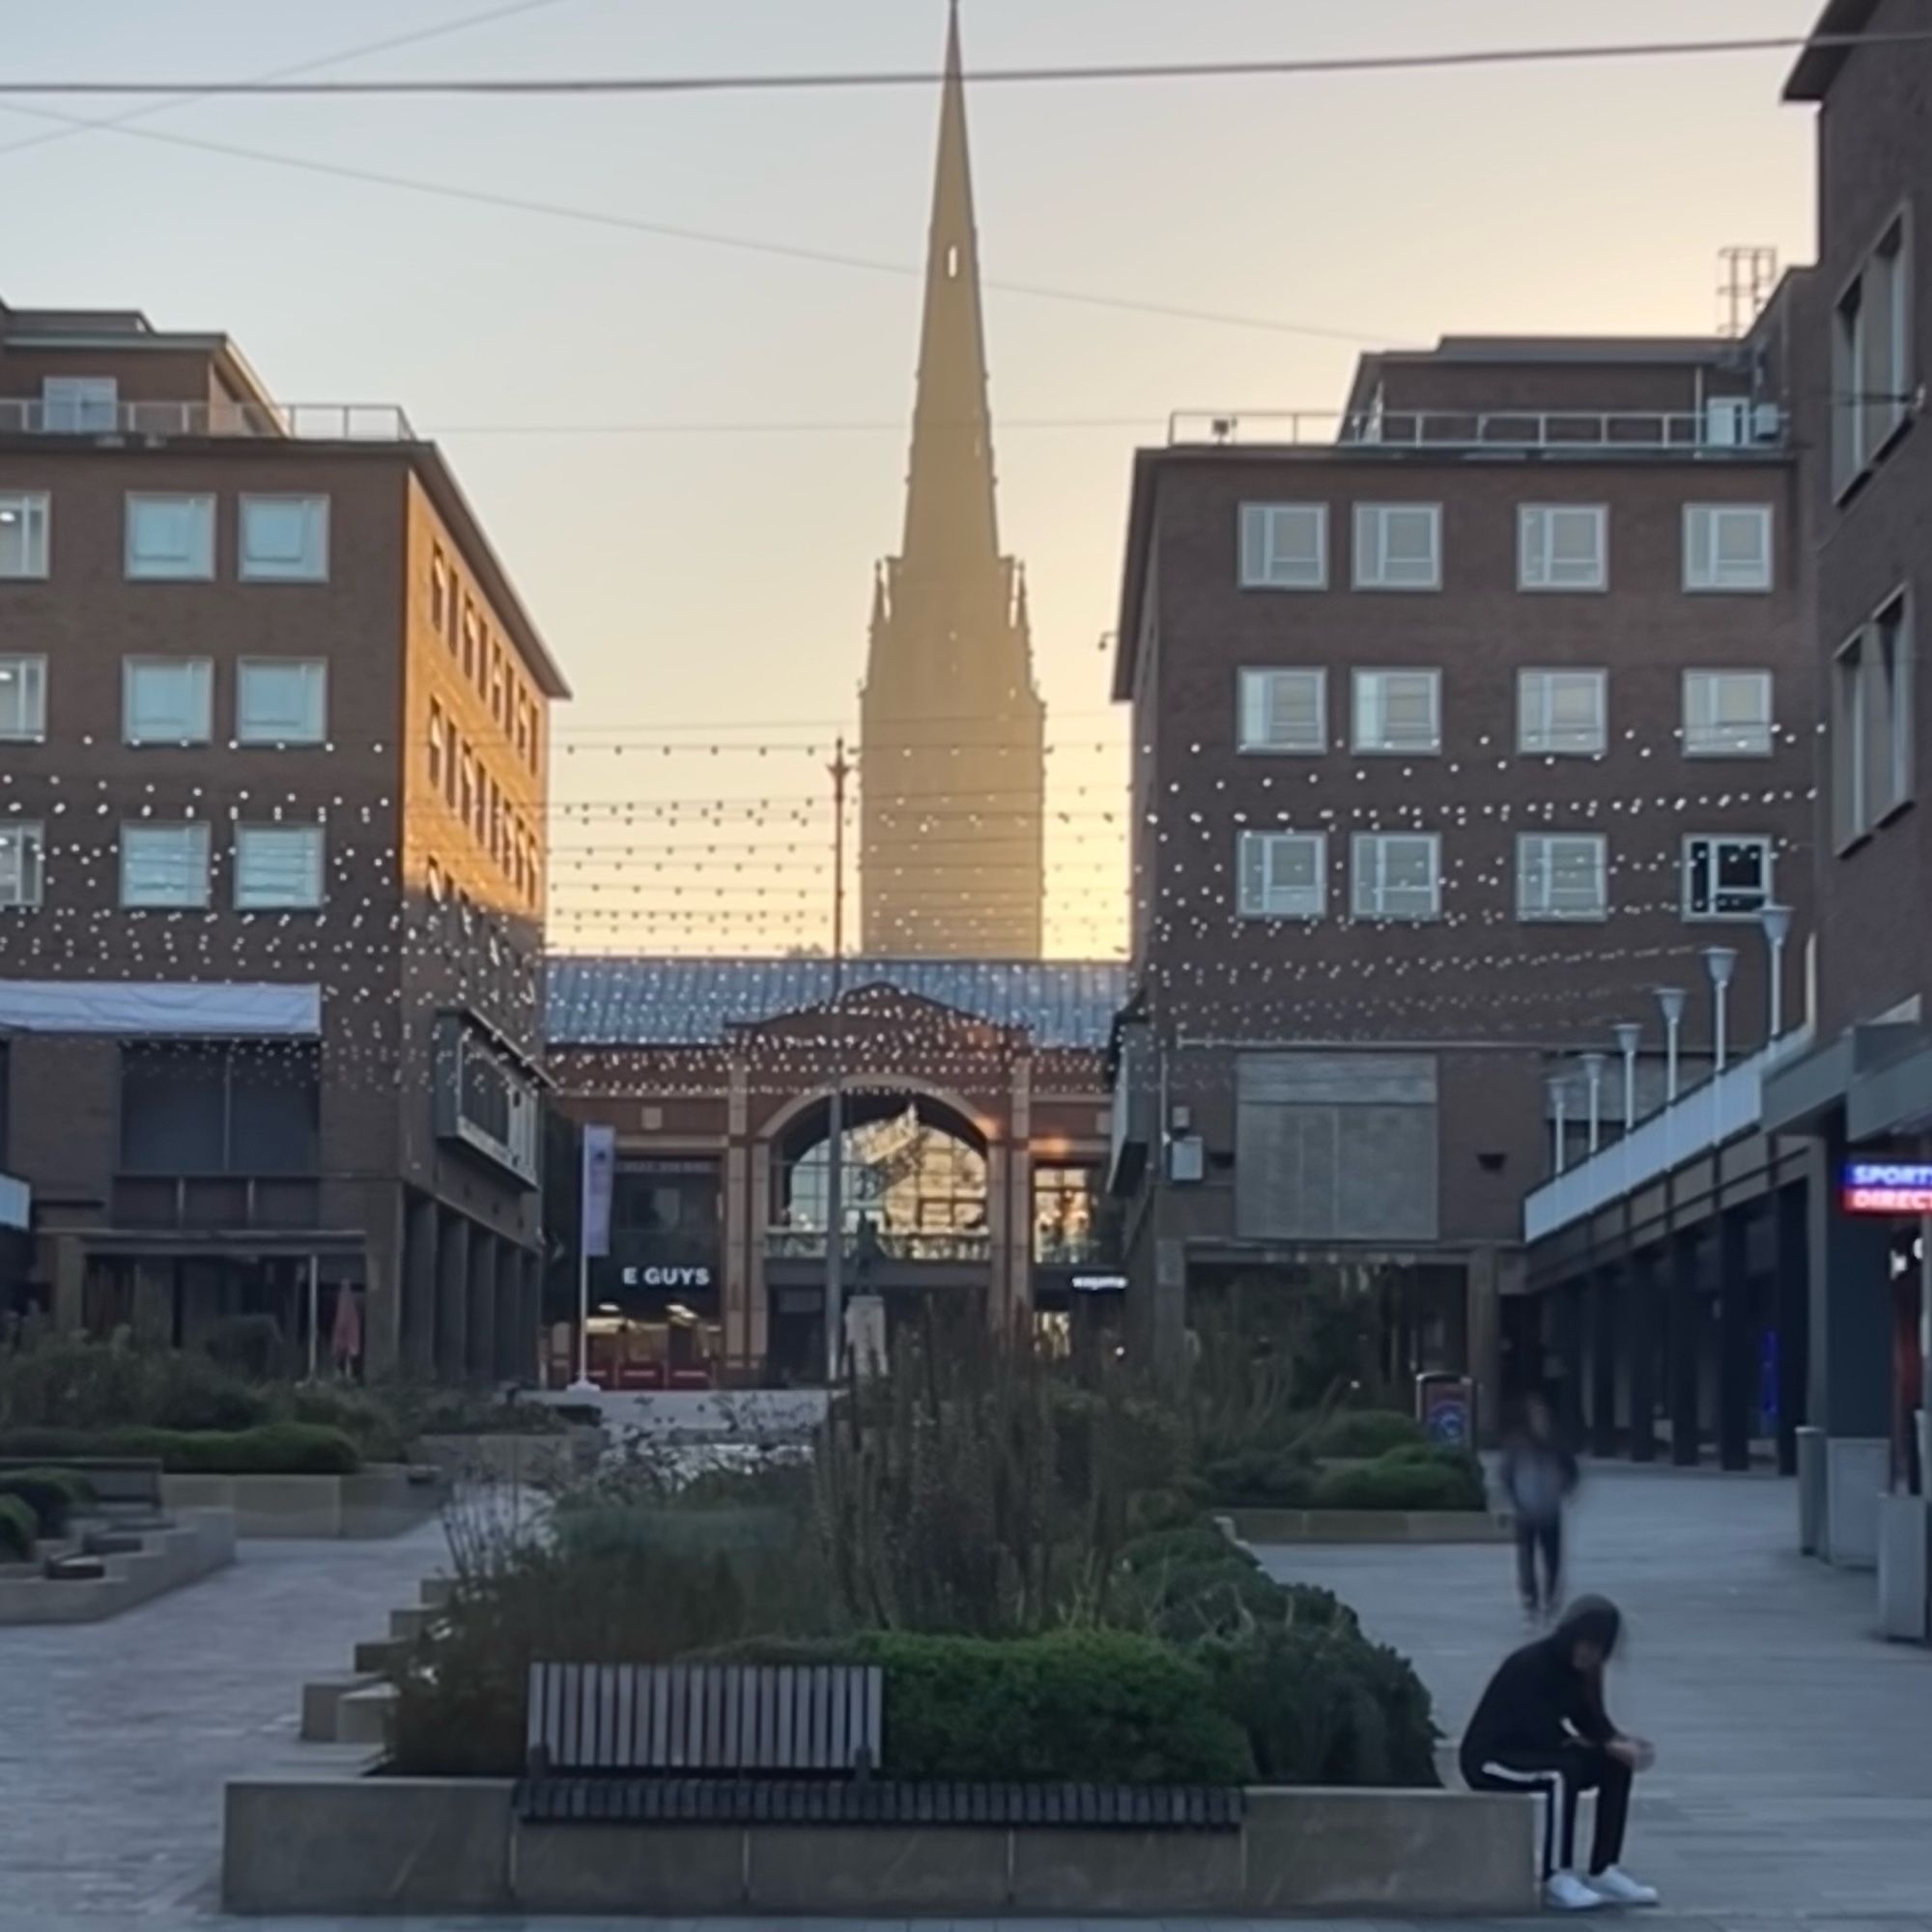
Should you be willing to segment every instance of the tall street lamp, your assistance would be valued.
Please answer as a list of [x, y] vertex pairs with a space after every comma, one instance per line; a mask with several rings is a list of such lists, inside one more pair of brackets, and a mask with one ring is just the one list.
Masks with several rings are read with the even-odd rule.
[[1727, 1059], [1727, 1009], [1728, 990], [1736, 965], [1737, 954], [1734, 949], [1716, 946], [1704, 949], [1703, 954], [1713, 992], [1713, 1024], [1714, 1072], [1722, 1074]]
[[1607, 1057], [1600, 1051], [1584, 1052], [1580, 1057], [1585, 1073], [1587, 1094], [1588, 1152], [1593, 1155], [1599, 1151], [1601, 1144], [1601, 1088]]
[[1642, 1033], [1640, 1025], [1634, 1022], [1620, 1022], [1611, 1029], [1623, 1062], [1623, 1127], [1626, 1135], [1633, 1131], [1635, 1123], [1635, 1083], [1636, 1058]]
[[1679, 1091], [1679, 1044], [1682, 1022], [1688, 997], [1686, 990], [1678, 987], [1662, 986], [1655, 989], [1666, 1030], [1665, 1104], [1675, 1103]]
[[1769, 904], [1761, 909], [1760, 918], [1769, 952], [1768, 1014], [1768, 1042], [1775, 1042], [1781, 1037], [1783, 1009], [1782, 992], [1782, 957], [1793, 921], [1793, 909], [1786, 905]]
[[1561, 1175], [1566, 1167], [1567, 1109], [1568, 1081], [1562, 1073], [1548, 1075], [1548, 1087], [1552, 1106], [1551, 1122], [1552, 1135], [1552, 1174]]

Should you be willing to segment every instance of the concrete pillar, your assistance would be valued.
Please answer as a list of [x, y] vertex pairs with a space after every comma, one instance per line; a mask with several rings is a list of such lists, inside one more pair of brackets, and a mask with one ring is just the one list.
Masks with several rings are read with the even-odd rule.
[[535, 1383], [542, 1379], [545, 1349], [543, 1293], [544, 1261], [539, 1253], [521, 1251], [516, 1259], [520, 1313], [517, 1331], [525, 1355], [519, 1371], [520, 1378]]
[[1837, 1174], [1845, 1152], [1841, 1142], [1818, 1143], [1810, 1167], [1808, 1381], [1807, 1421], [1824, 1428], [1829, 1437], [1889, 1439], [1891, 1429], [1892, 1331], [1889, 1243], [1894, 1224], [1883, 1217], [1848, 1216], [1838, 1207]]
[[412, 1193], [405, 1208], [405, 1242], [402, 1323], [404, 1366], [412, 1379], [428, 1380], [435, 1372], [438, 1302], [438, 1210], [432, 1199]]
[[1659, 1251], [1646, 1249], [1633, 1256], [1627, 1275], [1627, 1332], [1630, 1362], [1629, 1386], [1628, 1454], [1634, 1462], [1652, 1463], [1656, 1454], [1655, 1419], [1658, 1403], [1657, 1370], [1662, 1330], [1660, 1302], [1661, 1271], [1665, 1259]]
[[522, 1251], [506, 1239], [497, 1241], [496, 1271], [492, 1293], [494, 1298], [492, 1379], [499, 1383], [526, 1380], [534, 1345], [520, 1332], [523, 1312], [520, 1280]]
[[468, 1319], [465, 1354], [466, 1379], [486, 1384], [495, 1376], [497, 1261], [498, 1250], [505, 1245], [498, 1236], [479, 1228], [472, 1231], [469, 1260]]
[[1673, 1463], [1681, 1466], [1694, 1465], [1700, 1458], [1699, 1393], [1705, 1322], [1698, 1270], [1698, 1236], [1693, 1231], [1677, 1235], [1669, 1244], [1667, 1297], [1669, 1347], [1669, 1406]]
[[1589, 1441], [1592, 1455], [1602, 1458], [1614, 1457], [1618, 1444], [1616, 1403], [1621, 1334], [1621, 1301], [1626, 1278], [1609, 1268], [1600, 1268], [1592, 1275], [1589, 1286], [1590, 1338], [1590, 1390]]
[[1749, 1222], [1744, 1209], [1733, 1209], [1719, 1216], [1718, 1370], [1717, 1435], [1720, 1467], [1740, 1471], [1749, 1467], [1750, 1416], [1756, 1374], [1750, 1317], [1750, 1289], [1747, 1243]]
[[1806, 1421], [1809, 1250], [1806, 1189], [1793, 1185], [1777, 1196], [1775, 1206], [1776, 1260], [1775, 1321], [1777, 1357], [1777, 1464], [1780, 1474], [1794, 1477], [1798, 1472], [1797, 1429]]
[[769, 1143], [759, 1142], [752, 1148], [745, 1263], [746, 1295], [742, 1375], [749, 1380], [763, 1383], [770, 1348], [769, 1333], [770, 1294], [766, 1268], [768, 1226], [771, 1220], [771, 1149]]
[[76, 1334], [84, 1327], [85, 1308], [86, 1253], [82, 1240], [74, 1236], [52, 1236], [49, 1271], [53, 1287], [51, 1310], [54, 1328], [62, 1334]]
[[440, 1379], [452, 1384], [463, 1380], [467, 1372], [469, 1282], [471, 1225], [466, 1216], [445, 1212], [441, 1215], [438, 1246], [437, 1294], [436, 1373]]
[[[720, 1301], [724, 1353], [734, 1363], [751, 1355], [751, 1262], [753, 1229], [761, 1239], [767, 1215], [765, 1208], [769, 1193], [753, 1190], [751, 1179], [752, 1151], [742, 1145], [733, 1145], [727, 1151], [724, 1164], [723, 1252]], [[760, 1172], [769, 1174], [769, 1144], [759, 1143]]]
[[986, 1151], [988, 1259], [986, 1319], [996, 1334], [1007, 1332], [1010, 1320], [1009, 1246], [1009, 1236], [1010, 1226], [1009, 1150], [996, 1142]]
[[1478, 1437], [1487, 1444], [1496, 1440], [1501, 1415], [1500, 1263], [1494, 1247], [1479, 1247], [1471, 1254], [1465, 1272], [1466, 1371], [1475, 1382]]
[[1585, 1288], [1581, 1282], [1566, 1282], [1554, 1291], [1552, 1314], [1554, 1330], [1552, 1339], [1557, 1361], [1557, 1388], [1555, 1392], [1559, 1429], [1566, 1441], [1574, 1445], [1582, 1439], [1586, 1395], [1584, 1386]]

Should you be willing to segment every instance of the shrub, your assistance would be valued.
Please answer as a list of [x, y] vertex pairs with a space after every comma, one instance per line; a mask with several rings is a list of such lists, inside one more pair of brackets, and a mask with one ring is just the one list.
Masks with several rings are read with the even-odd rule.
[[1306, 1460], [1292, 1452], [1262, 1449], [1243, 1452], [1208, 1463], [1203, 1469], [1203, 1480], [1213, 1503], [1229, 1508], [1305, 1508], [1311, 1504], [1316, 1483], [1315, 1471]]
[[35, 1513], [24, 1500], [16, 1496], [0, 1494], [0, 1561], [30, 1561], [33, 1557], [39, 1527]]
[[0, 1457], [46, 1459], [51, 1462], [91, 1458], [154, 1458], [169, 1472], [222, 1474], [350, 1474], [361, 1465], [355, 1444], [338, 1431], [296, 1423], [275, 1423], [241, 1432], [185, 1432], [140, 1427], [96, 1431], [46, 1429], [14, 1431], [0, 1436]]
[[1121, 1548], [1120, 1561], [1129, 1573], [1136, 1574], [1157, 1567], [1217, 1561], [1237, 1553], [1236, 1548], [1215, 1525], [1197, 1517], [1185, 1526], [1164, 1529], [1135, 1538]]
[[1428, 1693], [1405, 1659], [1365, 1639], [1350, 1625], [1320, 1629], [1296, 1623], [1258, 1627], [1236, 1637], [1210, 1640], [1197, 1647], [1197, 1658], [1214, 1685], [1217, 1703], [1242, 1723], [1260, 1781], [1270, 1784], [1435, 1786], [1439, 1782], [1435, 1762], [1435, 1731]]
[[1419, 1461], [1385, 1458], [1363, 1466], [1326, 1471], [1316, 1486], [1316, 1508], [1363, 1511], [1480, 1511], [1487, 1506], [1486, 1489], [1480, 1466], [1473, 1458]]
[[143, 1357], [145, 1387], [138, 1415], [117, 1419], [138, 1421], [162, 1430], [189, 1432], [237, 1432], [257, 1427], [269, 1421], [273, 1411], [269, 1398], [206, 1355], [169, 1350], [153, 1353]]
[[210, 1359], [238, 1375], [258, 1382], [270, 1380], [285, 1372], [286, 1345], [279, 1322], [270, 1315], [259, 1313], [223, 1317], [211, 1324], [201, 1344]]
[[343, 1384], [308, 1383], [294, 1385], [284, 1393], [280, 1404], [289, 1420], [337, 1430], [355, 1440], [365, 1462], [397, 1463], [407, 1460], [409, 1437], [391, 1406], [375, 1393]]
[[877, 1634], [857, 1640], [854, 1654], [881, 1664], [885, 1672], [885, 1771], [895, 1778], [923, 1779], [1238, 1784], [1247, 1781], [1252, 1767], [1240, 1728], [1215, 1701], [1209, 1677], [1196, 1663], [1154, 1639], [1121, 1632], [1065, 1631], [1016, 1640]]
[[250, 1428], [270, 1419], [270, 1399], [203, 1353], [50, 1334], [14, 1352], [0, 1355], [0, 1430], [52, 1428], [90, 1431], [140, 1426], [191, 1430]]
[[92, 1505], [95, 1499], [93, 1486], [79, 1472], [50, 1468], [0, 1471], [0, 1497], [16, 1497], [32, 1511], [41, 1536], [50, 1538], [65, 1536], [71, 1515]]
[[1380, 1458], [1395, 1448], [1429, 1446], [1422, 1427], [1408, 1415], [1390, 1409], [1337, 1409], [1316, 1427], [1309, 1445], [1318, 1459], [1365, 1460]]

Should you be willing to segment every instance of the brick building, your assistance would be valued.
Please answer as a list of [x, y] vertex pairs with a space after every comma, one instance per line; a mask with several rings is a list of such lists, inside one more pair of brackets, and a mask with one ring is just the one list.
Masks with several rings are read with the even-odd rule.
[[[825, 959], [557, 959], [551, 970], [551, 1064], [560, 1109], [576, 1123], [606, 1122], [618, 1134], [611, 1254], [591, 1266], [591, 1374], [607, 1385], [640, 1387], [814, 1383], [824, 1380], [831, 1086], [843, 1092], [842, 1292], [870, 1306], [886, 1335], [907, 1322], [1029, 1323], [1070, 1348], [1094, 1346], [1117, 1326], [1122, 1288], [1100, 1222], [1109, 1124], [1103, 1054], [1125, 977], [1112, 964], [908, 961], [848, 961], [840, 998]], [[577, 1296], [574, 1269], [557, 1270], [551, 1302], [553, 1380], [568, 1372]], [[552, 1208], [560, 1248], [572, 1249], [573, 1170], [567, 1156]]]
[[1646, 1111], [1672, 1076], [1658, 985], [1686, 991], [1675, 1077], [1688, 1084], [1718, 1047], [1705, 952], [1729, 964], [1726, 1049], [1761, 1042], [1768, 1019], [1764, 907], [1798, 908], [1779, 980], [1787, 1010], [1801, 997], [1815, 714], [1803, 615], [1781, 309], [1746, 341], [1448, 339], [1433, 351], [1365, 356], [1342, 416], [1184, 418], [1135, 465], [1114, 694], [1135, 711], [1134, 1002], [1119, 1038], [1116, 1186], [1126, 1195], [1125, 1250], [1141, 1344], [1168, 1356], [1194, 1295], [1241, 1279], [1282, 1291], [1322, 1276], [1379, 1300], [1385, 1375], [1470, 1368], [1491, 1396], [1546, 1372], [1536, 1311], [1520, 1297], [1521, 1198], [1547, 1172], [1621, 1130], [1625, 1085], [1612, 1028], [1641, 1027], [1630, 1069], [1634, 1111]]
[[0, 309], [0, 1164], [31, 1192], [8, 1293], [68, 1325], [192, 1339], [228, 1315], [271, 1314], [292, 1343], [352, 1341], [369, 1370], [484, 1376], [527, 1368], [536, 1329], [546, 716], [564, 682], [442, 456], [393, 409], [279, 406], [225, 336], [158, 331], [139, 313]]

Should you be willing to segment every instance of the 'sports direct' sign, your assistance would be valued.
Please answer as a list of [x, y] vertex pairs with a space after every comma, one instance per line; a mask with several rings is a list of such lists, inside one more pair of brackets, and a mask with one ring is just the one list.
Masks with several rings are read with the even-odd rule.
[[1911, 1216], [1932, 1214], [1932, 1165], [1862, 1161], [1845, 1162], [1841, 1178], [1841, 1205], [1844, 1212], [1866, 1215]]

